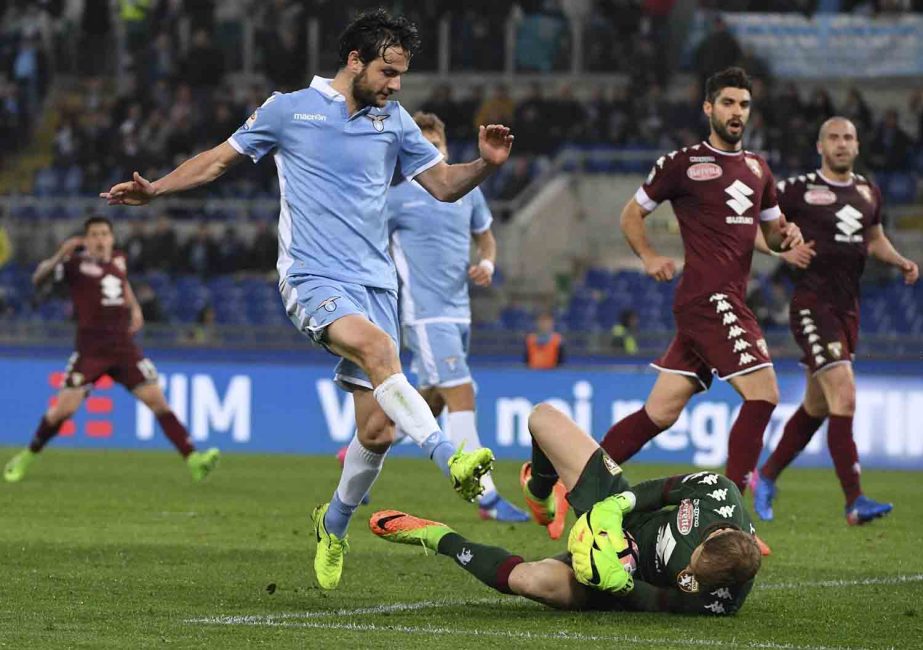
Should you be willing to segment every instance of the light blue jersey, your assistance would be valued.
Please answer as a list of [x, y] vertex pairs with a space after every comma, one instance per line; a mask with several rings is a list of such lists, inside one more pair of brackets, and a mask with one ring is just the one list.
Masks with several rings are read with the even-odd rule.
[[291, 276], [319, 276], [358, 285], [396, 291], [397, 285], [393, 265], [388, 252], [388, 233], [385, 212], [387, 191], [397, 164], [402, 174], [409, 179], [437, 164], [443, 158], [436, 148], [425, 139], [410, 115], [395, 101], [389, 101], [384, 108], [367, 107], [348, 117], [344, 96], [332, 88], [328, 79], [314, 77], [309, 88], [286, 94], [273, 94], [227, 141], [236, 150], [256, 161], [273, 151], [280, 184], [279, 258], [277, 266], [282, 283]]
[[482, 193], [477, 187], [455, 203], [441, 202], [433, 198], [425, 189], [415, 182], [404, 182], [391, 188], [388, 194], [388, 210], [392, 249], [401, 283], [401, 321], [403, 325], [432, 322], [470, 323], [470, 307], [468, 289], [468, 275], [471, 235], [486, 232], [492, 224], [492, 216]]
[[[384, 108], [365, 107], [349, 118], [344, 97], [330, 86], [330, 80], [314, 77], [309, 88], [287, 94], [273, 94], [227, 141], [236, 151], [257, 161], [272, 150], [277, 167], [280, 186], [279, 259], [280, 288], [288, 315], [297, 328], [320, 345], [325, 345], [325, 329], [334, 321], [353, 314], [364, 316], [398, 343], [397, 279], [388, 249], [386, 195], [397, 165], [408, 180], [440, 162], [443, 156], [424, 137], [413, 119], [397, 102], [389, 101]], [[362, 368], [342, 358], [336, 367], [336, 381], [345, 389], [373, 387]]]

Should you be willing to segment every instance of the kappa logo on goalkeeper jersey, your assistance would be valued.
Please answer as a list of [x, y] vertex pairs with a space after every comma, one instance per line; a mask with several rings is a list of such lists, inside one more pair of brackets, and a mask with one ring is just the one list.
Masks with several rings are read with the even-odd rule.
[[705, 471], [688, 475], [681, 481], [684, 483], [693, 479], [699, 479], [698, 484], [716, 485], [720, 476], [716, 474]]
[[725, 518], [731, 518], [733, 515], [737, 505], [726, 505], [719, 508], [713, 509], [714, 512], [721, 516]]
[[724, 614], [726, 611], [724, 606], [721, 602], [716, 600], [708, 605], [705, 605], [704, 608], [709, 610], [716, 614]]
[[730, 591], [727, 587], [723, 587], [709, 593], [709, 595], [714, 596], [718, 598], [728, 600], [732, 600], [733, 598]]
[[721, 489], [717, 489], [712, 492], [708, 493], [708, 496], [718, 501], [724, 501], [726, 498], [728, 490], [726, 487]]

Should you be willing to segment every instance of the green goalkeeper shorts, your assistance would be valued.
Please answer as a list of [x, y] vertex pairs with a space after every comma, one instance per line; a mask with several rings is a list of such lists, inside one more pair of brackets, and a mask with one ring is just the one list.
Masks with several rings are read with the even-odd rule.
[[605, 499], [610, 496], [630, 489], [630, 485], [624, 477], [621, 468], [607, 455], [603, 449], [599, 447], [587, 462], [574, 488], [567, 494], [567, 498], [578, 517], [592, 508], [594, 504]]

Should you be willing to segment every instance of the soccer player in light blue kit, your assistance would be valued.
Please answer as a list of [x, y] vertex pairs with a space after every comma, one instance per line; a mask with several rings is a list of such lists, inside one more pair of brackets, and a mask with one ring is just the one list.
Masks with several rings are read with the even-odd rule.
[[473, 189], [508, 158], [513, 138], [505, 126], [491, 125], [479, 127], [479, 158], [468, 164], [448, 165], [398, 102], [389, 99], [398, 89], [420, 40], [415, 26], [404, 18], [393, 18], [381, 10], [356, 17], [340, 37], [339, 69], [333, 80], [314, 77], [309, 87], [293, 93], [272, 95], [227, 141], [188, 160], [162, 178], [150, 183], [139, 174], [101, 194], [112, 205], [143, 205], [155, 198], [211, 183], [236, 162], [273, 152], [280, 184], [279, 257], [280, 290], [291, 320], [303, 333], [341, 359], [335, 371], [338, 384], [353, 394], [358, 434], [347, 452], [340, 482], [330, 502], [316, 507], [312, 516], [318, 544], [313, 566], [320, 586], [329, 590], [339, 585], [347, 543], [346, 529], [356, 507], [374, 482], [393, 439], [395, 422], [450, 478], [454, 488], [469, 501], [481, 492], [480, 477], [492, 468], [491, 450], [457, 451], [438, 425], [426, 402], [402, 374], [398, 353], [397, 279], [387, 245], [386, 194], [396, 165], [406, 178], [415, 180], [438, 200], [455, 202]]
[[[469, 279], [479, 286], [491, 285], [496, 255], [496, 241], [491, 231], [492, 215], [483, 195], [478, 187], [454, 203], [436, 201], [419, 183], [404, 181], [392, 186], [388, 194], [388, 211], [392, 253], [401, 283], [400, 302], [403, 340], [413, 355], [411, 366], [418, 378], [419, 389], [436, 417], [448, 408], [448, 434], [454, 443], [469, 450], [481, 448], [476, 422], [474, 386], [467, 362], [471, 316], [468, 288]], [[479, 498], [479, 512], [482, 518], [508, 522], [529, 522], [529, 516], [501, 497], [489, 473], [480, 478], [484, 491]], [[414, 119], [422, 133], [444, 156], [448, 157], [444, 123], [433, 113], [416, 113]], [[471, 239], [477, 246], [479, 262], [469, 266]]]

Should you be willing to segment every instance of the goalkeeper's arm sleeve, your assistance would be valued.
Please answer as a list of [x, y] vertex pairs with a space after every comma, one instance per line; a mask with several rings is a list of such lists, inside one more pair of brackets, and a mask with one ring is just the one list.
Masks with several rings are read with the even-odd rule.
[[636, 500], [633, 512], [646, 512], [655, 511], [667, 505], [677, 505], [681, 499], [681, 481], [684, 475], [678, 475], [669, 478], [649, 480], [639, 483], [628, 490], [634, 494]]
[[700, 594], [683, 592], [677, 589], [669, 588], [659, 588], [639, 580], [635, 580], [633, 590], [621, 599], [627, 608], [638, 611], [679, 613], [690, 614], [734, 614], [739, 607], [739, 603], [713, 598], [705, 598]]

